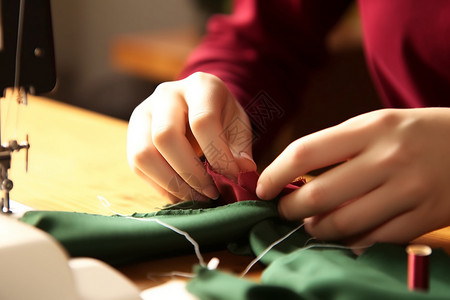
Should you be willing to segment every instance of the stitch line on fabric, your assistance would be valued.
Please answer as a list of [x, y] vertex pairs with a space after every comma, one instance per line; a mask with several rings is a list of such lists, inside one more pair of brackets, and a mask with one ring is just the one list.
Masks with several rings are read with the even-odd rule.
[[152, 218], [137, 218], [118, 213], [110, 208], [110, 202], [102, 196], [97, 196], [97, 197], [104, 207], [114, 213], [122, 217], [139, 221], [148, 222], [154, 222], [162, 226], [171, 230], [176, 233], [185, 237], [187, 241], [191, 243], [194, 247], [194, 251], [199, 261], [199, 264], [204, 267], [206, 266], [205, 261], [200, 251], [200, 247], [198, 243], [191, 237], [189, 233], [179, 229], [173, 226], [158, 219]]
[[223, 210], [227, 210], [231, 207], [235, 206], [244, 207], [254, 207], [263, 208], [271, 206], [271, 202], [258, 200], [246, 200], [225, 205], [208, 208], [188, 209], [164, 209], [156, 212], [150, 213], [143, 213], [145, 214], [137, 213], [131, 215], [136, 218], [146, 218], [158, 216], [159, 217], [166, 217], [184, 215], [195, 215], [207, 213], [212, 211], [217, 212]]

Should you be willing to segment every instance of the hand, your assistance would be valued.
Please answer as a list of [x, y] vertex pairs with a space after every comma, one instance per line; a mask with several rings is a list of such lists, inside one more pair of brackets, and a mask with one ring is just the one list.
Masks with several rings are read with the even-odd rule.
[[341, 163], [335, 167], [319, 176], [296, 191], [280, 199], [279, 206], [280, 214], [290, 220], [305, 218], [305, 227], [308, 232], [319, 239], [330, 240], [346, 240], [354, 245], [367, 245], [377, 242], [407, 242], [427, 232], [450, 225], [450, 108], [423, 108], [419, 109], [391, 109], [375, 111], [351, 119], [341, 124], [296, 140], [285, 149], [278, 158], [262, 172], [257, 187], [257, 195], [263, 199], [270, 199], [276, 196], [283, 187], [295, 178], [312, 170]]
[[216, 199], [219, 194], [211, 178], [207, 173], [199, 157], [203, 154], [216, 171], [233, 178], [242, 170], [248, 171], [257, 169], [251, 157], [251, 148], [252, 134], [249, 121], [245, 112], [220, 79], [212, 75], [204, 73], [196, 73], [182, 80], [164, 83], [158, 86], [152, 95], [140, 104], [134, 111], [130, 119], [128, 131], [127, 154], [129, 163], [133, 170], [160, 191], [169, 191], [172, 196], [174, 202], [181, 200], [205, 200], [209, 198]]

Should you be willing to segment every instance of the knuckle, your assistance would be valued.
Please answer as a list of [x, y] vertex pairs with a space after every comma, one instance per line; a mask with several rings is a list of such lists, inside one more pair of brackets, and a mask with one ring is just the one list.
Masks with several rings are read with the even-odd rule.
[[312, 182], [310, 182], [310, 183], [304, 186], [303, 186], [301, 190], [303, 195], [301, 196], [305, 199], [304, 201], [305, 209], [309, 211], [311, 215], [312, 214], [316, 214], [319, 210], [320, 211], [323, 204], [323, 200], [325, 195], [323, 188], [317, 185]]
[[383, 109], [377, 111], [373, 113], [373, 117], [372, 122], [374, 124], [368, 124], [371, 126], [375, 125], [379, 127], [387, 129], [391, 129], [399, 125], [402, 119], [397, 110], [393, 109]]
[[165, 95], [174, 93], [174, 82], [165, 82], [158, 84], [153, 93], [152, 96], [159, 95]]
[[397, 143], [396, 143], [389, 146], [384, 149], [383, 153], [381, 153], [378, 159], [378, 165], [382, 168], [387, 169], [396, 168], [403, 163], [404, 158], [403, 157], [401, 148], [403, 147]]
[[213, 82], [220, 81], [220, 79], [216, 76], [212, 74], [198, 71], [192, 74], [188, 77], [190, 81], [195, 83], [196, 82], [202, 83], [207, 82]]
[[201, 132], [203, 131], [214, 123], [217, 119], [212, 113], [205, 111], [201, 111], [203, 112], [198, 112], [190, 116], [190, 125], [191, 129], [194, 133], [197, 132]]
[[400, 138], [395, 141], [391, 141], [390, 144], [386, 145], [382, 152], [378, 155], [377, 163], [381, 168], [388, 169], [396, 169], [410, 165], [412, 163], [415, 156], [414, 153], [415, 151], [413, 146], [407, 141]]
[[291, 153], [291, 158], [292, 162], [306, 161], [308, 156], [312, 155], [308, 148], [307, 144], [303, 139], [299, 139], [295, 141], [288, 145], [287, 149], [286, 149], [288, 153]]
[[205, 78], [208, 77], [208, 74], [204, 72], [198, 71], [196, 72], [195, 72], [188, 77], [190, 79], [188, 80], [195, 81], [203, 81], [201, 80]]
[[[229, 94], [228, 90], [222, 80], [218, 77], [212, 74], [201, 72], [195, 72], [187, 78], [188, 85], [185, 85], [186, 89], [185, 91], [187, 96], [191, 96], [193, 98], [202, 98], [209, 99], [210, 101], [214, 98], [214, 101], [219, 101], [222, 99], [226, 99]], [[215, 96], [211, 97], [213, 93]]]
[[163, 149], [171, 145], [176, 138], [177, 137], [177, 133], [176, 129], [170, 126], [154, 126], [152, 129], [152, 141], [156, 148], [161, 149]]
[[409, 173], [407, 178], [404, 179], [402, 184], [399, 184], [400, 189], [400, 194], [403, 199], [408, 199], [404, 203], [409, 203], [414, 206], [416, 202], [425, 197], [427, 193], [429, 193], [430, 186], [434, 186], [432, 180], [428, 180], [419, 174]]
[[334, 232], [337, 237], [345, 237], [351, 235], [353, 226], [353, 222], [352, 218], [343, 218], [336, 214], [332, 214], [329, 216], [331, 220], [329, 220]]
[[128, 150], [128, 162], [132, 170], [136, 173], [137, 173], [141, 166], [145, 165], [150, 160], [153, 155], [154, 151], [153, 152], [151, 148], [147, 148], [143, 149], [140, 149]]

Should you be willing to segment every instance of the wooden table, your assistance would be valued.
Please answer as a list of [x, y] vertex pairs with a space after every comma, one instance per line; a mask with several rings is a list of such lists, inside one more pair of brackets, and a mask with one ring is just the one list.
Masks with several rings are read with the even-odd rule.
[[[126, 160], [126, 136], [127, 126], [126, 122], [43, 98], [30, 97], [28, 106], [21, 110], [17, 139], [23, 139], [28, 132], [31, 146], [29, 154], [29, 171], [25, 172], [25, 152], [14, 153], [10, 175], [15, 184], [11, 194], [12, 199], [36, 209], [76, 211], [101, 214], [112, 214], [101, 204], [97, 196], [105, 197], [111, 204], [111, 209], [126, 214], [138, 211], [155, 211], [167, 202], [166, 198], [155, 191], [131, 172]], [[5, 116], [1, 120], [7, 120]]]
[[[29, 172], [25, 173], [24, 151], [13, 154], [13, 166], [10, 174], [15, 186], [11, 194], [12, 199], [36, 209], [73, 211], [110, 215], [111, 211], [102, 205], [96, 196], [102, 196], [110, 202], [112, 210], [125, 214], [154, 211], [159, 209], [168, 202], [167, 197], [158, 194], [142, 180], [132, 173], [126, 161], [126, 139], [127, 123], [119, 120], [43, 98], [30, 97], [29, 106], [21, 113], [17, 135], [19, 139], [29, 132], [31, 146], [29, 164]], [[145, 262], [124, 267], [119, 269], [130, 278], [142, 289], [155, 286], [170, 279], [161, 277], [155, 281], [148, 278], [147, 273], [177, 271], [190, 272], [193, 264], [198, 263], [194, 254]], [[241, 273], [252, 259], [233, 255], [225, 251], [204, 254], [207, 261], [214, 255], [221, 260], [221, 267], [236, 273]], [[450, 227], [422, 236], [416, 241], [436, 247], [444, 247], [450, 254]], [[258, 265], [249, 273], [248, 278], [258, 280], [262, 267]], [[6, 119], [4, 109], [2, 121]]]

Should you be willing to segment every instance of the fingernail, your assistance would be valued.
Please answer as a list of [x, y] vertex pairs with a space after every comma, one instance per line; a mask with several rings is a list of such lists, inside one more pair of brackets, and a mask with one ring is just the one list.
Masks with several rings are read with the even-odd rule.
[[206, 196], [197, 192], [196, 192], [194, 196], [192, 197], [192, 201], [207, 202], [210, 200], [209, 197]]
[[307, 226], [313, 223], [313, 217], [306, 217], [308, 218], [304, 218], [303, 221], [305, 225], [306, 226]]
[[255, 166], [256, 168], [256, 164], [255, 162], [248, 153], [242, 151], [242, 152], [239, 153], [240, 156], [247, 159], [248, 160], [252, 162]]
[[309, 232], [313, 227], [316, 222], [316, 218], [313, 216], [311, 217], [307, 217], [303, 219], [304, 227], [307, 232]]
[[213, 200], [217, 200], [218, 199], [220, 195], [217, 189], [214, 185], [208, 185], [207, 187], [203, 189], [203, 194], [207, 196], [211, 199]]
[[243, 151], [242, 150], [239, 154], [240, 156], [250, 160], [254, 160], [250, 157], [250, 155]]

